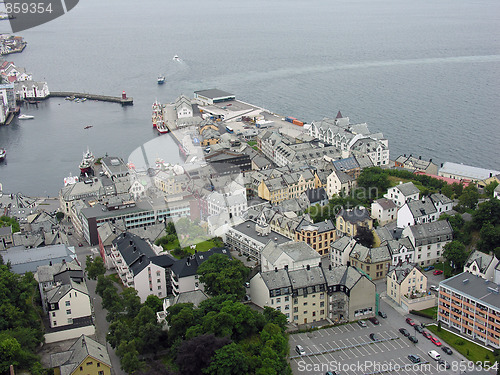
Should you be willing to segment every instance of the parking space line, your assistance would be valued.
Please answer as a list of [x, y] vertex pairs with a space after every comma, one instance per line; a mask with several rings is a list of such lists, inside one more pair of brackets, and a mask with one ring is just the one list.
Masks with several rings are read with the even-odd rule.
[[331, 336], [330, 329], [325, 329], [324, 331], [325, 335], [330, 336], [330, 334]]
[[[366, 353], [362, 355], [364, 356], [369, 355], [370, 355], [370, 352], [366, 349], [365, 345], [358, 347], [358, 350], [362, 351], [361, 350], [361, 349]], [[360, 344], [363, 342], [356, 340], [358, 339], [354, 338], [352, 339], [357, 343], [355, 344]]]

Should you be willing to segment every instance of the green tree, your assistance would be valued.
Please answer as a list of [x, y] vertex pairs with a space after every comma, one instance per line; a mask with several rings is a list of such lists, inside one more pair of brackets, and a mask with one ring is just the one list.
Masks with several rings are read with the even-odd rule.
[[167, 311], [168, 313], [166, 319], [169, 325], [169, 340], [173, 341], [178, 338], [185, 338], [186, 331], [195, 324], [195, 317], [192, 304], [177, 304], [168, 308]]
[[497, 181], [492, 181], [492, 182], [485, 186], [484, 191], [485, 189], [485, 195], [486, 193], [487, 197], [493, 198], [494, 191], [495, 189], [499, 184]]
[[458, 270], [462, 269], [467, 259], [468, 255], [466, 251], [465, 246], [460, 242], [455, 240], [449, 243], [444, 246], [443, 257], [452, 264], [454, 269]]
[[139, 360], [138, 356], [139, 354], [136, 348], [135, 341], [125, 341], [121, 343], [117, 350], [117, 354], [120, 358], [120, 361], [122, 370], [129, 374], [133, 374], [141, 369], [145, 364]]
[[223, 337], [217, 337], [212, 334], [207, 335], [201, 335], [182, 343], [177, 351], [176, 362], [180, 369], [182, 374], [189, 375], [199, 375], [203, 369], [208, 366], [215, 352], [219, 349], [232, 342], [230, 339]]
[[1, 335], [4, 337], [0, 337], [0, 373], [7, 373], [11, 364], [15, 366], [19, 366], [19, 359], [21, 351], [21, 346], [17, 340], [7, 335]]
[[472, 184], [469, 184], [463, 191], [459, 198], [459, 203], [461, 207], [468, 209], [475, 209], [477, 205], [479, 197], [479, 193], [476, 186]]
[[288, 322], [286, 317], [284, 314], [277, 310], [273, 308], [266, 306], [264, 308], [263, 314], [266, 319], [267, 323], [273, 323], [280, 327], [283, 331], [285, 330]]
[[210, 364], [207, 368], [203, 369], [203, 373], [214, 375], [234, 375], [247, 374], [250, 366], [247, 358], [239, 345], [235, 343], [231, 343], [217, 350]]
[[99, 256], [92, 260], [92, 257], [89, 255], [87, 255], [86, 260], [86, 268], [87, 274], [90, 279], [95, 280], [101, 275], [105, 275], [106, 269], [104, 263], [101, 257]]
[[493, 250], [500, 245], [500, 225], [494, 226], [490, 223], [485, 223], [482, 227], [480, 231], [480, 239], [477, 244], [477, 248], [481, 251], [487, 253], [492, 250]]
[[149, 307], [155, 312], [157, 312], [163, 309], [163, 303], [161, 299], [155, 295], [152, 294], [147, 297], [145, 302], [144, 304]]
[[128, 317], [132, 318], [136, 317], [139, 312], [141, 308], [141, 302], [136, 289], [132, 288], [125, 288], [120, 295], [122, 302], [123, 310], [128, 316]]
[[16, 219], [8, 217], [9, 216], [1, 216], [0, 219], [0, 227], [11, 226], [12, 226], [12, 233], [16, 233], [20, 231], [20, 226]]
[[56, 219], [60, 222], [62, 221], [65, 216], [65, 214], [63, 212], [59, 211], [56, 214]]
[[198, 273], [200, 276], [200, 282], [204, 283], [206, 292], [212, 296], [224, 294], [234, 294], [239, 298], [243, 298], [245, 294], [245, 290], [244, 283], [250, 271], [249, 268], [245, 267], [241, 261], [235, 259], [231, 260], [226, 256], [222, 254], [213, 254], [210, 258], [201, 264], [198, 269]]

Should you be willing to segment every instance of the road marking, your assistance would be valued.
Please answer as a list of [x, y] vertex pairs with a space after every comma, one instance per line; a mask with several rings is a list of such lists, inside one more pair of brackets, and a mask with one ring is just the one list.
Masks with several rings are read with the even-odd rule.
[[322, 337], [324, 337], [320, 329], [319, 331], [318, 329], [317, 333]]

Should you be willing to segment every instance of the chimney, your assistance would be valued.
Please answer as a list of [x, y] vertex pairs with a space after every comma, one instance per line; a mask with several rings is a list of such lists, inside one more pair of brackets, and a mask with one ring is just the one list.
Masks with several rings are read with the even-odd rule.
[[276, 266], [275, 268], [275, 272], [278, 272], [278, 268]]
[[423, 159], [421, 158], [423, 157], [419, 156], [419, 160]]
[[430, 160], [429, 158], [429, 162], [432, 162], [432, 157]]
[[309, 263], [306, 267], [306, 268], [309, 272], [310, 269], [310, 267]]
[[321, 267], [321, 262], [319, 262], [318, 266]]
[[190, 257], [188, 257], [186, 261], [186, 263], [189, 267], [190, 263]]
[[332, 266], [333, 265], [329, 264], [329, 267], [328, 267], [330, 271], [332, 270]]
[[129, 242], [130, 245], [133, 245], [133, 241], [131, 239]]
[[137, 250], [137, 248], [134, 244], [133, 250], [134, 254]]
[[347, 267], [350, 267], [351, 266], [351, 262], [349, 261], [347, 261], [347, 265], [346, 263]]

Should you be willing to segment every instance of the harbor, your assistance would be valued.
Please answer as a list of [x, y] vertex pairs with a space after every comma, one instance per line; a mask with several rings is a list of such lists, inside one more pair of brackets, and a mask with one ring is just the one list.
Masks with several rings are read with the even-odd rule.
[[133, 97], [127, 97], [125, 91], [122, 92], [122, 96], [120, 97], [102, 95], [85, 93], [72, 92], [68, 92], [64, 91], [65, 92], [50, 92], [49, 97], [76, 98], [84, 98], [86, 99], [107, 102], [112, 102], [121, 104], [123, 106], [133, 105]]

